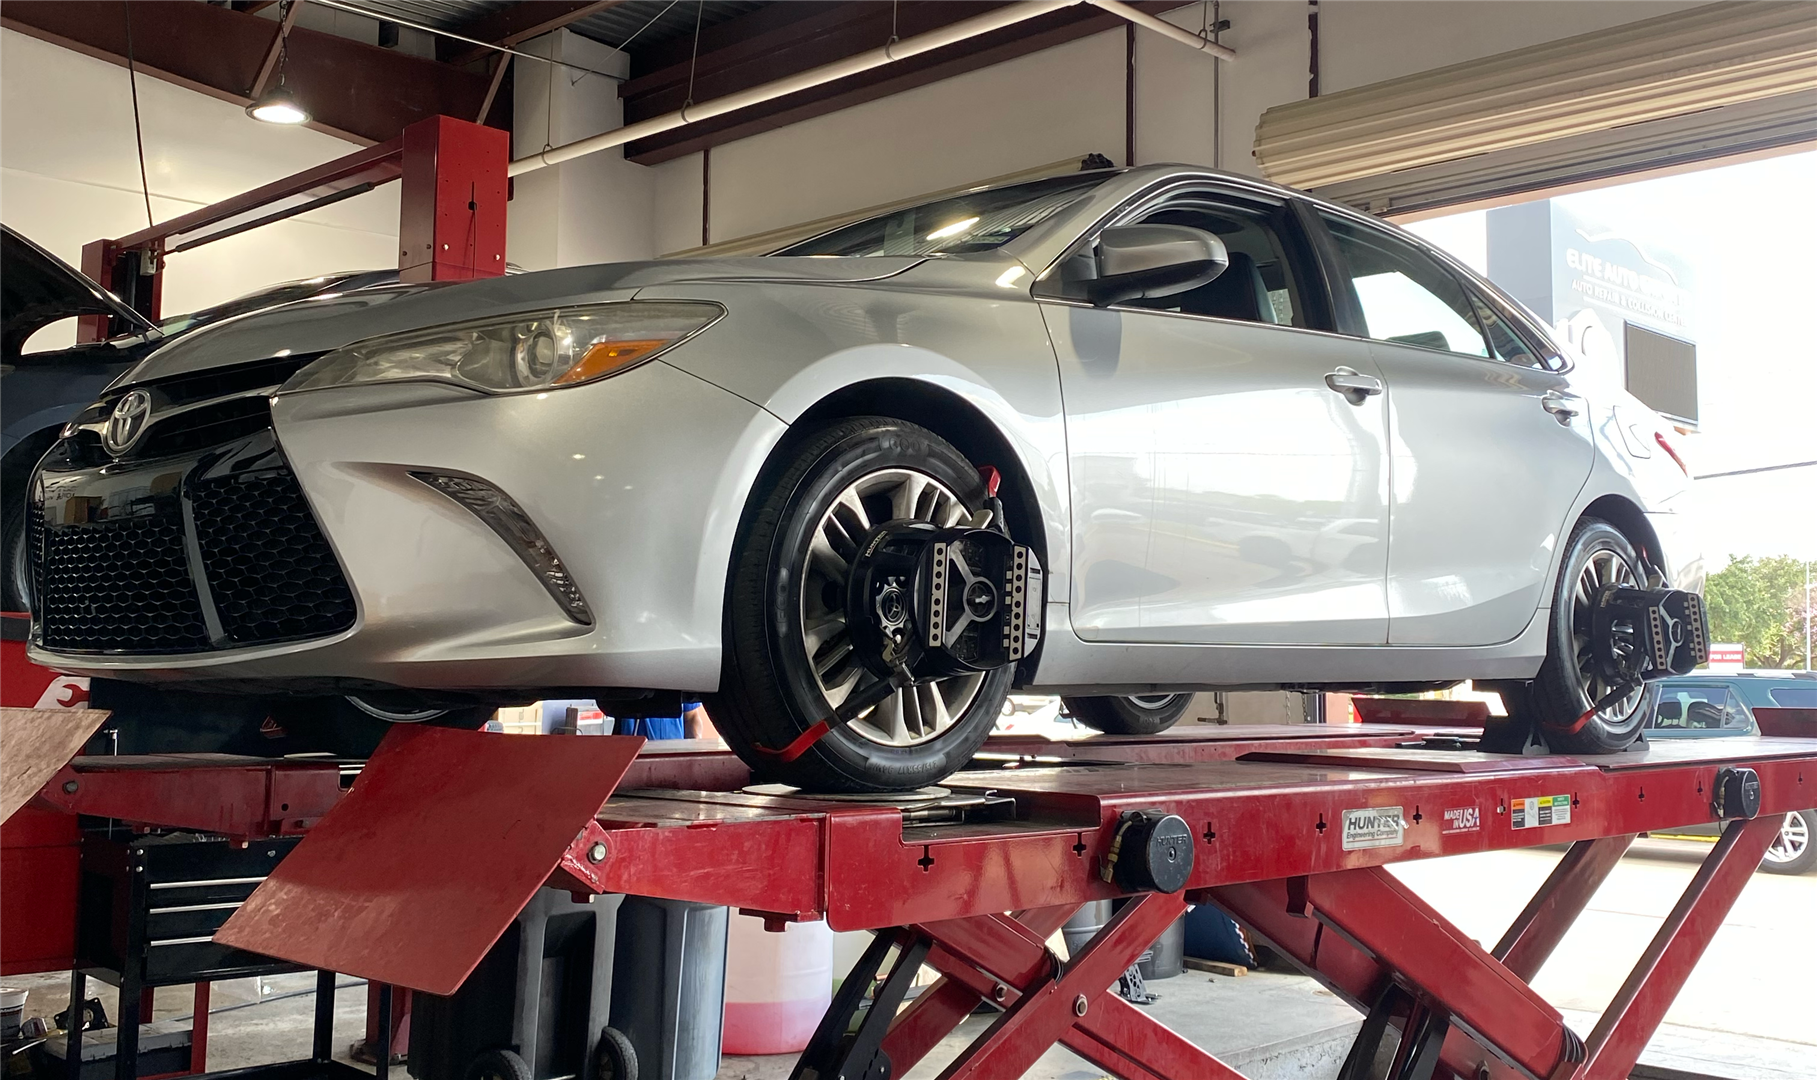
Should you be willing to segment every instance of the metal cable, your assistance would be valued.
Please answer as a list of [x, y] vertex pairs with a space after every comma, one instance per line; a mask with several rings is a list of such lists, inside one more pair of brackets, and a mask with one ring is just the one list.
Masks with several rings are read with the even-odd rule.
[[139, 105], [136, 89], [136, 74], [131, 23], [130, 4], [129, 0], [122, 5], [125, 16], [126, 55], [129, 76], [138, 162], [148, 227], [155, 227], [150, 199]]
[[693, 93], [698, 54], [698, 48], [700, 41], [701, 21], [704, 14], [704, 0], [698, 0], [696, 25], [694, 33], [693, 46], [691, 54], [688, 86], [683, 105], [683, 111], [693, 104]]
[[310, 2], [356, 14], [367, 18], [395, 23], [420, 31], [554, 66], [567, 68], [612, 79], [619, 82], [625, 81], [624, 77], [582, 65], [539, 56], [499, 44], [483, 41], [443, 29], [403, 19], [391, 14], [382, 14], [339, 0], [310, 0]]
[[671, 0], [668, 4], [616, 48], [623, 51], [640, 35], [664, 16], [680, 0]]

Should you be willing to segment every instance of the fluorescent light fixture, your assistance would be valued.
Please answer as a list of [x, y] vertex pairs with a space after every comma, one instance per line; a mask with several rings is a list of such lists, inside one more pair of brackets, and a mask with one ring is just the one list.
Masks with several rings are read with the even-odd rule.
[[962, 233], [970, 229], [979, 222], [980, 217], [972, 216], [942, 227], [927, 234], [926, 239], [931, 240], [941, 239]]
[[278, 84], [245, 108], [247, 115], [256, 120], [268, 123], [290, 125], [305, 123], [310, 119], [310, 115], [287, 89], [284, 85]]

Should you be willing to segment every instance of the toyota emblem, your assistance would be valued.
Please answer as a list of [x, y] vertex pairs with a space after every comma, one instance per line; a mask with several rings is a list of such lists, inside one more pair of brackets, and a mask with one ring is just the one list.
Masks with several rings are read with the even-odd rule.
[[151, 394], [142, 389], [135, 389], [123, 397], [115, 406], [103, 430], [102, 441], [108, 452], [117, 457], [126, 454], [144, 433], [152, 408]]

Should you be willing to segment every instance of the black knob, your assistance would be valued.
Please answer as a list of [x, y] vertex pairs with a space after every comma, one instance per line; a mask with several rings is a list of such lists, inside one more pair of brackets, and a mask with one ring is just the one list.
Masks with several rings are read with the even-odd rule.
[[1182, 817], [1155, 810], [1125, 812], [1122, 816], [1110, 861], [1110, 879], [1128, 892], [1177, 892], [1185, 886], [1191, 874], [1194, 858], [1194, 835]]
[[1724, 767], [1717, 775], [1714, 788], [1712, 803], [1713, 812], [1721, 819], [1751, 819], [1757, 816], [1761, 803], [1761, 789], [1759, 776], [1754, 769], [1742, 767]]

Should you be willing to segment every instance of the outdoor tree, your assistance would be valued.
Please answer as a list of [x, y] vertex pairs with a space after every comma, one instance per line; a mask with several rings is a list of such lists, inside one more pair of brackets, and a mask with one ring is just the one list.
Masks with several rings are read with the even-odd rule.
[[1747, 666], [1761, 668], [1787, 668], [1803, 666], [1809, 662], [1804, 653], [1807, 604], [1805, 563], [1790, 556], [1757, 557], [1743, 556], [1708, 578], [1704, 592], [1713, 640], [1745, 644]]

